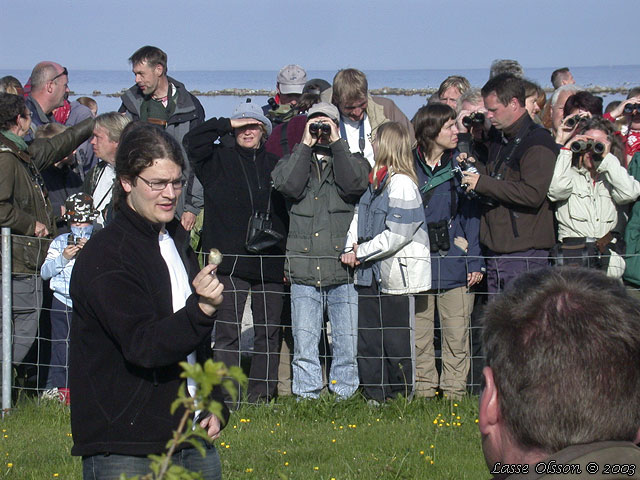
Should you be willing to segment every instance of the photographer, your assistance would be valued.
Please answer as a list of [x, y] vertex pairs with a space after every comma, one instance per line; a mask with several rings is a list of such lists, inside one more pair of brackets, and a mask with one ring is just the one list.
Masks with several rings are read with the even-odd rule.
[[463, 183], [468, 185], [467, 190], [474, 190], [486, 198], [480, 225], [480, 240], [487, 248], [491, 257], [487, 265], [487, 285], [489, 293], [499, 293], [515, 276], [525, 271], [548, 265], [548, 251], [555, 243], [552, 206], [546, 196], [553, 172], [557, 150], [555, 143], [547, 131], [534, 123], [525, 108], [525, 88], [521, 79], [509, 74], [502, 74], [490, 79], [482, 89], [487, 115], [493, 126], [489, 133], [489, 152], [487, 164], [476, 162], [480, 174], [468, 170], [463, 173]]
[[556, 218], [558, 225], [558, 237], [560, 242], [555, 253], [557, 263], [599, 268], [607, 272], [608, 277], [621, 278], [626, 264], [620, 254], [625, 253], [621, 235], [614, 231], [618, 218], [617, 206], [633, 202], [640, 194], [640, 183], [631, 176], [621, 164], [620, 157], [624, 156], [623, 148], [610, 122], [601, 118], [591, 118], [581, 130], [579, 134], [567, 142], [558, 156], [548, 194], [550, 200], [556, 202]]
[[[447, 105], [435, 104], [420, 108], [413, 119], [418, 145], [414, 152], [414, 163], [424, 207], [424, 212], [430, 241], [432, 286], [430, 291], [416, 296], [416, 319], [415, 332], [416, 354], [416, 395], [433, 398], [439, 386], [450, 398], [459, 398], [466, 393], [466, 380], [470, 365], [469, 334], [470, 319], [474, 303], [474, 294], [468, 290], [481, 281], [485, 269], [479, 245], [479, 202], [477, 198], [469, 198], [461, 185], [461, 168], [467, 168], [465, 162], [466, 154], [457, 155], [458, 134], [455, 111]], [[434, 320], [436, 307], [438, 312], [442, 329], [442, 374], [438, 381], [434, 349]]]
[[339, 111], [334, 105], [322, 102], [311, 107], [307, 114], [308, 119], [301, 143], [295, 146], [292, 153], [279, 161], [272, 174], [274, 186], [288, 201], [290, 220], [285, 273], [291, 283], [291, 308], [294, 343], [293, 374], [293, 393], [303, 398], [318, 398], [323, 388], [318, 347], [323, 321], [323, 312], [326, 306], [331, 327], [333, 357], [329, 377], [329, 388], [341, 398], [347, 398], [355, 392], [359, 384], [356, 356], [358, 318], [357, 296], [350, 273], [338, 258], [343, 249], [355, 206], [367, 186], [367, 176], [371, 167], [363, 155], [350, 153], [346, 140], [340, 138], [338, 127]]
[[[272, 189], [270, 175], [277, 162], [277, 157], [265, 150], [264, 143], [272, 128], [271, 122], [264, 116], [260, 107], [249, 102], [242, 102], [230, 118], [211, 118], [185, 135], [184, 143], [196, 174], [204, 188], [205, 200], [202, 247], [206, 251], [215, 246], [224, 254], [224, 259], [218, 268], [218, 277], [225, 288], [224, 300], [218, 311], [218, 320], [216, 324], [214, 359], [229, 366], [240, 365], [241, 355], [239, 341], [244, 307], [250, 291], [254, 330], [254, 348], [249, 374], [248, 401], [267, 401], [274, 395], [277, 381], [280, 317], [282, 306], [284, 251], [284, 238], [286, 234], [286, 209], [282, 197]], [[263, 228], [262, 233], [270, 244], [256, 249], [255, 234], [270, 221], [272, 228]], [[235, 142], [227, 142], [232, 133]]]

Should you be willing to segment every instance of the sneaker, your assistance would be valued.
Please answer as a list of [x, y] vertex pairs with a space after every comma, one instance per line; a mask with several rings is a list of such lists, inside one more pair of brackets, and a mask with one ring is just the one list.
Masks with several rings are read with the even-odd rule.
[[60, 400], [60, 393], [58, 388], [54, 387], [43, 391], [41, 394], [41, 399], [46, 400]]

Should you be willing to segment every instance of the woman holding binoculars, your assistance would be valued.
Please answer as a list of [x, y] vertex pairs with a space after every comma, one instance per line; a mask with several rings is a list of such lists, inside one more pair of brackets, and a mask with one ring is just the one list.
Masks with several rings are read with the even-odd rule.
[[618, 206], [632, 202], [640, 195], [640, 183], [628, 174], [620, 159], [624, 159], [624, 148], [611, 122], [600, 117], [593, 117], [580, 126], [579, 134], [568, 140], [558, 156], [548, 194], [548, 198], [556, 203], [556, 213], [559, 243], [550, 255], [559, 265], [575, 265], [603, 269], [610, 277], [621, 278], [626, 263], [620, 255], [623, 251], [622, 232], [615, 231], [618, 221]]

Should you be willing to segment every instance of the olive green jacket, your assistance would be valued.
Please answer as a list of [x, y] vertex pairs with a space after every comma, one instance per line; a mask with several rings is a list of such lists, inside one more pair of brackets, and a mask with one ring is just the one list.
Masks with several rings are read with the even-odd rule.
[[[51, 204], [48, 198], [40, 175], [41, 171], [72, 153], [75, 148], [91, 136], [94, 125], [94, 119], [86, 120], [49, 139], [35, 139], [26, 151], [21, 151], [16, 144], [0, 133], [0, 227], [10, 227], [12, 235], [12, 273], [37, 273], [45, 258], [50, 241], [57, 234]], [[46, 238], [34, 237], [36, 221], [45, 225], [50, 233]]]

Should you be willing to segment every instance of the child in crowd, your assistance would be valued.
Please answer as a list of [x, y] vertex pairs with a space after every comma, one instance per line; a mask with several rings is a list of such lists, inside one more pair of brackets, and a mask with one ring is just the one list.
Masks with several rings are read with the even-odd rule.
[[69, 223], [71, 233], [64, 233], [55, 238], [49, 247], [45, 261], [41, 269], [41, 276], [43, 280], [50, 280], [50, 287], [53, 292], [52, 308], [50, 313], [51, 325], [51, 363], [47, 377], [46, 390], [43, 396], [51, 398], [58, 398], [68, 405], [70, 401], [70, 393], [67, 385], [68, 371], [68, 353], [69, 331], [72, 308], [72, 301], [69, 295], [69, 284], [73, 267], [77, 256], [91, 236], [93, 228], [93, 220], [97, 217], [98, 213], [93, 206], [93, 200], [90, 195], [83, 193], [76, 193], [66, 199], [64, 219]]

